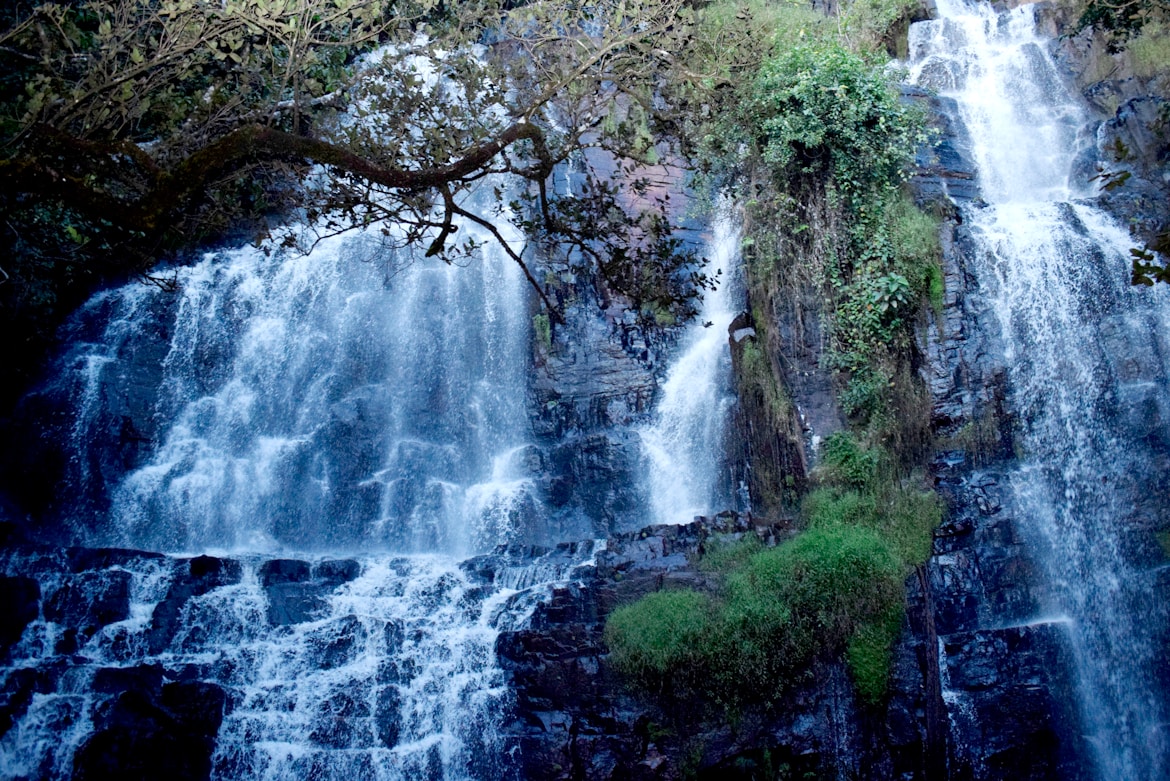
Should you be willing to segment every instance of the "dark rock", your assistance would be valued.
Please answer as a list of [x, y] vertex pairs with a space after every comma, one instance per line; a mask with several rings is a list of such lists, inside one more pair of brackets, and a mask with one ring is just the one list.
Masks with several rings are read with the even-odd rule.
[[70, 571], [77, 573], [98, 570], [106, 570], [117, 567], [132, 567], [146, 560], [160, 561], [166, 558], [163, 554], [124, 549], [110, 548], [88, 548], [72, 547], [65, 550], [67, 565]]
[[45, 601], [44, 611], [46, 620], [91, 634], [99, 627], [129, 618], [130, 605], [130, 589], [132, 577], [129, 572], [118, 570], [109, 570], [94, 572], [84, 572], [70, 578]]
[[26, 712], [34, 694], [47, 694], [55, 689], [55, 678], [52, 669], [40, 668], [18, 668], [9, 672], [0, 688], [0, 737], [4, 736], [16, 721]]
[[325, 560], [314, 565], [312, 574], [314, 578], [331, 587], [335, 587], [355, 579], [361, 574], [361, 566], [359, 562], [351, 560]]
[[381, 688], [377, 693], [374, 718], [377, 737], [386, 747], [392, 748], [398, 743], [400, 732], [399, 720], [400, 716], [401, 696], [397, 686], [389, 685]]
[[210, 775], [215, 736], [222, 721], [226, 697], [221, 687], [205, 682], [167, 684], [161, 691], [148, 693], [134, 689], [120, 693], [95, 714], [95, 730], [74, 755], [74, 779], [207, 779]]
[[320, 669], [330, 669], [342, 666], [354, 660], [364, 645], [367, 637], [367, 629], [357, 616], [350, 615], [327, 623], [308, 634], [305, 639], [309, 658], [314, 666]]
[[162, 687], [163, 669], [158, 663], [134, 667], [122, 668], [100, 668], [95, 673], [91, 688], [93, 692], [115, 694], [127, 691], [135, 691], [149, 696], [160, 691]]
[[342, 748], [365, 742], [358, 739], [370, 715], [370, 709], [364, 694], [346, 691], [337, 691], [327, 698], [323, 699], [314, 715], [310, 739], [316, 744], [333, 748]]
[[237, 561], [206, 556], [202, 556], [178, 562], [176, 572], [165, 597], [155, 607], [146, 636], [150, 652], [157, 655], [168, 646], [179, 630], [179, 620], [184, 606], [191, 597], [200, 596], [220, 587], [239, 583], [242, 577], [242, 565]]
[[321, 615], [327, 609], [327, 604], [322, 597], [322, 588], [313, 584], [295, 583], [285, 583], [266, 587], [265, 591], [268, 601], [267, 618], [273, 626], [284, 626], [302, 623], [313, 620]]
[[259, 569], [258, 575], [262, 586], [266, 588], [275, 585], [280, 585], [294, 583], [302, 583], [310, 579], [311, 569], [307, 561], [275, 559], [264, 562]]
[[6, 605], [0, 620], [0, 660], [6, 656], [12, 646], [19, 642], [26, 627], [40, 615], [40, 586], [34, 578], [20, 576], [14, 577], [0, 577], [0, 604]]

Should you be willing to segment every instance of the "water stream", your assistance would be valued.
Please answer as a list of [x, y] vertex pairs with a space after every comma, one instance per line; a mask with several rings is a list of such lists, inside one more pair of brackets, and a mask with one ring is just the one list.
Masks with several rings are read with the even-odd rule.
[[[460, 563], [530, 533], [540, 514], [525, 456], [531, 434], [525, 403], [530, 334], [527, 289], [517, 265], [474, 224], [460, 227], [485, 245], [463, 268], [385, 248], [378, 230], [326, 239], [305, 256], [253, 248], [220, 251], [175, 272], [176, 296], [136, 283], [98, 295], [78, 317], [90, 338], [76, 340], [62, 360], [59, 382], [71, 400], [69, 481], [74, 502], [61, 502], [67, 539], [165, 554], [100, 554], [89, 564], [67, 551], [7, 555], [0, 574], [20, 578], [34, 572], [46, 607], [14, 648], [4, 679], [6, 701], [28, 701], [0, 742], [0, 776], [69, 778], [76, 756], [111, 714], [110, 680], [126, 680], [148, 692], [196, 679], [226, 693], [225, 717], [216, 737], [211, 774], [221, 778], [497, 779], [508, 776], [494, 732], [508, 705], [509, 692], [495, 658], [495, 638], [525, 619], [545, 585], [570, 576], [569, 569], [522, 560], [486, 579]], [[126, 428], [155, 431], [144, 459], [111, 457], [109, 441], [126, 442]]]
[[711, 237], [707, 245], [711, 270], [721, 272], [718, 287], [705, 295], [701, 312], [684, 336], [660, 390], [661, 397], [656, 406], [652, 423], [639, 430], [643, 448], [649, 459], [648, 487], [654, 524], [688, 523], [696, 516], [730, 507], [729, 498], [716, 496], [723, 459], [723, 434], [734, 397], [730, 384], [731, 374], [728, 328], [740, 309], [737, 279], [741, 234], [729, 205], [722, 202], [711, 229]]
[[1152, 545], [1152, 531], [1166, 510], [1148, 502], [1147, 481], [1165, 481], [1164, 430], [1170, 420], [1170, 308], [1165, 291], [1130, 287], [1128, 250], [1134, 241], [1106, 215], [1084, 200], [1092, 192], [1069, 179], [1089, 118], [1078, 97], [1070, 91], [1047, 53], [1047, 42], [1036, 35], [1032, 5], [1000, 13], [985, 4], [938, 0], [939, 20], [913, 25], [910, 39], [912, 79], [954, 99], [972, 142], [983, 202], [963, 208], [963, 219], [975, 242], [972, 270], [991, 307], [988, 318], [1000, 331], [1008, 371], [1009, 403], [1017, 421], [1022, 463], [1010, 478], [1021, 533], [1046, 578], [1044, 616], [1059, 616], [1068, 633], [1082, 731], [1092, 746], [1096, 776], [1104, 781], [1155, 781], [1170, 772], [1165, 705], [1157, 684], [1166, 624], [1166, 608], [1154, 598], [1154, 569], [1140, 551]]

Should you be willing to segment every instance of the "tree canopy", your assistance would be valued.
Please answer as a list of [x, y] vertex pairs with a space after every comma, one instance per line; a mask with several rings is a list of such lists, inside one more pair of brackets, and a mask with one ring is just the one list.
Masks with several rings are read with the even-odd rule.
[[[651, 292], [631, 266], [663, 267], [653, 288], [676, 305], [687, 297], [672, 280], [687, 263], [663, 222], [664, 208], [631, 208], [648, 184], [631, 171], [659, 161], [655, 140], [669, 138], [660, 83], [692, 36], [693, 14], [683, 0], [612, 0], [584, 5], [573, 0], [467, 0], [65, 0], [7, 12], [7, 27], [0, 35], [0, 189], [9, 257], [20, 257], [6, 272], [19, 285], [33, 284], [38, 272], [82, 276], [144, 272], [166, 253], [221, 234], [244, 218], [295, 208], [322, 232], [393, 222], [385, 240], [416, 244], [449, 261], [474, 249], [457, 235], [458, 219], [476, 221], [494, 232], [499, 213], [478, 213], [469, 206], [469, 190], [491, 174], [508, 174], [526, 184], [514, 193], [511, 213], [548, 252], [577, 251], [614, 270], [614, 284], [636, 297]], [[555, 167], [572, 157], [586, 162], [588, 200], [559, 198], [549, 181]], [[608, 178], [621, 171], [628, 196]], [[325, 176], [306, 177], [312, 165], [326, 168]], [[691, 274], [684, 282], [703, 285], [702, 274]]]

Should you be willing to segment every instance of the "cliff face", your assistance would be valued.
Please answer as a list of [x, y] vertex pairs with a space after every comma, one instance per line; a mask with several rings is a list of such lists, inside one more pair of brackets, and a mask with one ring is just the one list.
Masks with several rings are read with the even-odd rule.
[[[610, 667], [602, 632], [611, 610], [651, 591], [681, 585], [702, 590], [711, 586], [693, 564], [712, 539], [756, 535], [769, 541], [787, 534], [782, 501], [768, 507], [778, 525], [760, 526], [747, 517], [727, 515], [680, 527], [656, 527], [612, 538], [592, 569], [554, 593], [524, 630], [503, 635], [497, 648], [518, 692], [517, 715], [509, 730], [527, 777], [538, 779], [737, 778], [1089, 779], [1092, 752], [1076, 711], [1069, 635], [1059, 618], [1037, 619], [1047, 595], [1019, 532], [1022, 512], [1007, 487], [1007, 475], [1017, 464], [1016, 422], [1007, 408], [1003, 336], [971, 269], [976, 244], [957, 207], [979, 208], [979, 192], [967, 145], [950, 102], [908, 89], [908, 98], [927, 102], [942, 141], [932, 150], [922, 150], [913, 184], [918, 202], [946, 215], [942, 236], [945, 300], [918, 333], [919, 376], [930, 392], [930, 425], [937, 449], [929, 471], [947, 507], [946, 520], [934, 533], [933, 556], [906, 582], [907, 616], [895, 654], [889, 701], [877, 708], [859, 703], [844, 665], [824, 659], [777, 706], [727, 714], [702, 703], [682, 703], [634, 696]], [[1103, 170], [1130, 172], [1123, 186], [1098, 191], [1094, 200], [1134, 229], [1136, 245], [1170, 220], [1167, 131], [1159, 84], [1135, 76], [1124, 55], [1111, 54], [1091, 32], [1060, 38], [1073, 22], [1067, 10], [1052, 6], [1040, 17], [1052, 29], [1056, 59], [1076, 81], [1097, 116], [1083, 134], [1078, 172], [1085, 193], [1098, 189], [1089, 179]], [[787, 475], [793, 487], [805, 484], [812, 440], [842, 425], [818, 357], [817, 329], [799, 326], [816, 320], [816, 303], [797, 299], [788, 317], [773, 310], [765, 324], [745, 315], [730, 328], [740, 393], [738, 434], [748, 486]], [[786, 417], [769, 408], [767, 388], [744, 371], [744, 344], [762, 346], [771, 380], [794, 404]], [[1120, 423], [1145, 442], [1161, 434], [1133, 415]], [[1157, 515], [1153, 505], [1134, 514]]]

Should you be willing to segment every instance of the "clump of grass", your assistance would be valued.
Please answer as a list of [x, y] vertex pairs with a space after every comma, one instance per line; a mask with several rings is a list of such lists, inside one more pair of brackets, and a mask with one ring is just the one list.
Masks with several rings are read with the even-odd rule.
[[607, 621], [605, 635], [610, 647], [614, 664], [627, 675], [636, 686], [652, 691], [660, 691], [673, 675], [679, 675], [680, 679], [704, 665], [707, 639], [710, 635], [715, 614], [711, 598], [688, 588], [651, 593], [634, 603], [615, 610]]
[[835, 526], [811, 530], [778, 547], [761, 549], [741, 544], [724, 549], [719, 569], [737, 561], [718, 599], [690, 590], [656, 592], [611, 614], [605, 633], [614, 664], [638, 687], [648, 692], [696, 695], [731, 707], [748, 702], [771, 700], [788, 688], [818, 656], [836, 654], [852, 644], [869, 650], [866, 660], [881, 657], [871, 638], [888, 636], [892, 618], [896, 630], [901, 621], [902, 564], [882, 536], [866, 528]]
[[885, 452], [863, 446], [847, 433], [827, 439], [822, 456], [822, 486], [808, 494], [801, 508], [807, 530], [783, 544], [767, 549], [754, 537], [728, 542], [712, 542], [697, 566], [702, 571], [720, 576], [721, 588], [714, 596], [690, 590], [658, 592], [612, 613], [605, 632], [615, 665], [639, 688], [650, 693], [695, 696], [735, 709], [746, 703], [773, 700], [801, 678], [816, 659], [843, 654], [862, 700], [878, 704], [886, 695], [890, 663], [904, 615], [904, 577], [930, 555], [931, 532], [941, 519], [942, 508], [935, 494], [905, 488], [893, 478]]

